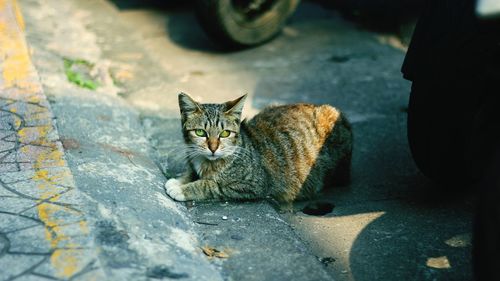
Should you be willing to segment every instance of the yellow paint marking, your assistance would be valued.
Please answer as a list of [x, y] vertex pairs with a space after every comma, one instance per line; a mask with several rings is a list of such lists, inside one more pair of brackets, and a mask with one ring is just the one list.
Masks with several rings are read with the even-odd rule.
[[[12, 117], [14, 118], [14, 124], [16, 129], [18, 129], [21, 125], [22, 121], [16, 116]], [[17, 113], [17, 108], [12, 108], [11, 107], [10, 112], [15, 113]]]
[[88, 234], [89, 232], [89, 230], [88, 225], [86, 221], [83, 220], [79, 222], [80, 228], [81, 229], [83, 233]]
[[15, 127], [18, 128], [19, 128], [22, 122], [21, 121], [19, 118], [16, 118], [15, 121]]
[[41, 99], [39, 95], [33, 95], [28, 98], [28, 102], [33, 103], [40, 103]]
[[40, 130], [39, 133], [45, 133], [37, 140], [51, 148], [39, 154], [34, 165], [36, 171], [33, 180], [38, 182], [37, 186], [42, 192], [39, 201], [48, 200], [42, 203], [37, 207], [39, 219], [43, 221], [46, 226], [46, 239], [50, 242], [51, 248], [56, 249], [50, 259], [51, 263], [56, 270], [59, 277], [70, 277], [80, 270], [78, 260], [76, 257], [80, 246], [73, 243], [67, 243], [71, 240], [66, 234], [63, 227], [59, 227], [66, 222], [59, 218], [65, 216], [60, 216], [59, 213], [66, 213], [71, 210], [60, 205], [50, 204], [56, 202], [60, 199], [60, 195], [58, 195], [61, 190], [56, 184], [61, 181], [61, 178], [69, 174], [58, 175], [58, 173], [51, 174], [47, 167], [52, 167], [54, 163], [61, 164], [65, 163], [62, 152], [58, 150], [56, 145], [44, 138], [47, 136], [48, 130]]
[[69, 277], [76, 273], [78, 262], [76, 255], [79, 250], [70, 248], [69, 249], [59, 250], [55, 250], [50, 259], [55, 268], [59, 269], [59, 275], [63, 277]]
[[[19, 150], [35, 162], [33, 164], [34, 174], [32, 178], [40, 192], [37, 208], [38, 217], [46, 226], [45, 237], [53, 250], [50, 260], [52, 266], [55, 270], [57, 277], [67, 279], [81, 270], [83, 266], [78, 258], [83, 247], [74, 242], [67, 232], [70, 228], [73, 235], [75, 226], [84, 234], [88, 233], [87, 223], [83, 220], [80, 213], [64, 206], [55, 204], [62, 198], [60, 194], [64, 189], [59, 185], [67, 181], [71, 176], [69, 169], [52, 169], [56, 167], [66, 167], [63, 153], [57, 143], [49, 138], [54, 129], [50, 119], [50, 113], [48, 109], [41, 110], [27, 107], [24, 112], [14, 104], [10, 110], [14, 113], [22, 114], [27, 122], [39, 120], [45, 115], [49, 121], [44, 126], [20, 128], [22, 122], [18, 118], [14, 120], [20, 142], [26, 145]], [[10, 89], [10, 93], [21, 101], [35, 103], [39, 103], [43, 100], [42, 89], [30, 58], [23, 31], [25, 26], [18, 4], [15, 0], [0, 0], [0, 89]], [[66, 221], [69, 214], [74, 215], [74, 221]], [[77, 224], [71, 229], [73, 222]]]
[[27, 132], [26, 133], [26, 128], [21, 128], [23, 129], [18, 130], [17, 134], [22, 138], [26, 138]]
[[76, 255], [79, 249], [73, 249], [81, 247], [73, 243], [66, 243], [71, 239], [64, 233], [64, 229], [60, 225], [66, 223], [57, 217], [64, 217], [57, 214], [61, 212], [67, 213], [72, 211], [62, 206], [49, 203], [56, 202], [61, 198], [58, 194], [61, 190], [56, 184], [62, 181], [60, 180], [70, 175], [66, 172], [52, 172], [52, 175], [47, 168], [64, 165], [63, 153], [58, 149], [55, 143], [46, 138], [52, 129], [52, 126], [42, 126], [38, 128], [38, 138], [33, 142], [38, 144], [50, 147], [50, 148], [40, 153], [37, 158], [34, 167], [36, 171], [33, 180], [38, 181], [38, 187], [42, 192], [39, 201], [46, 200], [49, 202], [38, 205], [38, 212], [39, 218], [46, 224], [46, 237], [53, 249], [56, 249], [50, 259], [52, 264], [57, 271], [59, 277], [69, 277], [78, 272], [78, 262]]
[[0, 42], [3, 42], [0, 46], [0, 56], [3, 60], [1, 65], [4, 88], [9, 88], [16, 87], [20, 89], [27, 90], [31, 93], [41, 90], [39, 83], [33, 82], [33, 68], [26, 43], [23, 36], [24, 22], [15, 0], [1, 0], [0, 11], [3, 15], [0, 19]]
[[24, 31], [25, 29], [25, 25], [23, 17], [18, 4], [17, 1], [14, 1], [13, 4], [13, 9], [15, 14], [16, 20], [20, 28]]

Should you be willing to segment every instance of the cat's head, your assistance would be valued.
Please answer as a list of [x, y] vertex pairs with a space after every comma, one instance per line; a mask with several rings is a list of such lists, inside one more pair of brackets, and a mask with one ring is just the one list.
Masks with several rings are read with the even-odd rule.
[[215, 160], [223, 158], [233, 154], [238, 150], [238, 144], [241, 120], [241, 115], [246, 95], [235, 100], [226, 102], [221, 104], [202, 104], [195, 101], [185, 93], [180, 93], [178, 97], [183, 131], [185, 140], [188, 145], [188, 150], [189, 157], [203, 157], [209, 160]]

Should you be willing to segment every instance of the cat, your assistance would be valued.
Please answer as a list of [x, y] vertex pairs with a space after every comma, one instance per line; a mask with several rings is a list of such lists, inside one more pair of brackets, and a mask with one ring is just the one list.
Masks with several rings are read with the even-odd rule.
[[165, 185], [167, 195], [178, 201], [248, 200], [266, 198], [271, 198], [279, 202], [292, 202], [296, 200], [312, 198], [326, 184], [330, 184], [334, 181], [345, 183], [350, 180], [351, 157], [353, 140], [351, 127], [345, 115], [330, 105], [297, 104], [266, 107], [249, 121], [240, 119], [246, 95], [222, 104], [200, 104], [184, 93], [180, 93], [178, 97], [181, 115], [182, 131], [186, 146], [187, 171], [182, 177], [169, 179]]

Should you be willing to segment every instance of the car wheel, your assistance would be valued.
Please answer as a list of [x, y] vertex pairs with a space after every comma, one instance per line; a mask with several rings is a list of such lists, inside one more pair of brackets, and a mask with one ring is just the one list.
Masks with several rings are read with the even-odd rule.
[[470, 183], [471, 180], [468, 174], [464, 152], [466, 145], [464, 139], [462, 130], [456, 127], [457, 122], [454, 118], [458, 119], [453, 106], [449, 106], [450, 101], [446, 98], [442, 98], [444, 90], [437, 87], [413, 83], [408, 106], [407, 129], [407, 133], [410, 150], [413, 158], [416, 165], [423, 174], [435, 182], [442, 186], [455, 186], [458, 184]]
[[300, 0], [196, 0], [196, 6], [197, 16], [203, 28], [212, 38], [225, 47], [234, 48], [239, 48], [252, 46], [261, 44], [271, 39], [280, 32], [289, 16], [294, 12]]

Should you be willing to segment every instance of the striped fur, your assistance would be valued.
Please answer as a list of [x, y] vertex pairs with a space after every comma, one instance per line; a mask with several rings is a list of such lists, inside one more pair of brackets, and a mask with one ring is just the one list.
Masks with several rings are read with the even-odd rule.
[[[241, 112], [246, 96], [223, 104], [199, 104], [184, 93], [179, 95], [184, 138], [186, 143], [189, 169], [185, 176], [180, 179], [172, 179], [166, 182], [167, 193], [176, 200], [202, 200], [253, 199], [271, 197], [281, 202], [291, 202], [297, 199], [311, 198], [326, 184], [330, 184], [334, 181], [343, 182], [349, 179], [352, 147], [352, 134], [350, 126], [344, 115], [329, 105], [298, 104], [268, 107], [248, 121], [240, 122]], [[229, 131], [230, 135], [226, 137], [224, 130]]]

